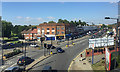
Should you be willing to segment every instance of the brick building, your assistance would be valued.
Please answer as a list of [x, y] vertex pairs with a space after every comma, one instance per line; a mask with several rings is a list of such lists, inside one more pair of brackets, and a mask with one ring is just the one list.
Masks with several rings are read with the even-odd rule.
[[37, 29], [30, 29], [26, 31], [27, 30], [25, 30], [20, 33], [23, 33], [21, 34], [25, 36], [23, 37], [27, 40], [32, 40], [37, 39], [39, 42], [41, 37], [45, 37], [46, 40], [52, 40], [50, 39], [54, 40], [59, 39], [64, 39], [68, 36], [71, 36], [71, 34], [75, 35], [76, 31], [75, 33], [76, 29], [75, 25], [71, 24], [57, 23], [41, 23], [43, 24], [39, 24], [37, 27]]
[[65, 39], [67, 37], [65, 36], [70, 36], [70, 34], [75, 32], [75, 26], [73, 25], [61, 23], [42, 23], [44, 24], [39, 24], [39, 26], [37, 26], [37, 30], [38, 40], [39, 40], [41, 36], [45, 36], [46, 40], [51, 40], [51, 37], [53, 41], [54, 40], [61, 38], [61, 39]]
[[24, 30], [20, 33], [24, 36], [25, 40], [36, 40], [37, 38], [37, 29], [28, 29], [30, 30], [25, 31], [27, 30]]

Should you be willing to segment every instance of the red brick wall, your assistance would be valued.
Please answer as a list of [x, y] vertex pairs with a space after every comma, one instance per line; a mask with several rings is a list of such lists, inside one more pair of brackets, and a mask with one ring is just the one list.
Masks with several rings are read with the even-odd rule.
[[[104, 52], [105, 49], [103, 48], [99, 48], [101, 49], [94, 49], [94, 55], [98, 55], [105, 54], [105, 50]], [[92, 49], [87, 49], [86, 52], [86, 57], [92, 56]], [[88, 55], [88, 53], [89, 53], [89, 54]]]
[[[105, 54], [105, 50], [104, 52], [105, 49], [104, 48], [100, 48], [98, 49], [94, 49], [98, 51], [93, 53], [95, 54], [93, 55], [98, 55]], [[86, 49], [86, 57], [92, 56], [92, 50], [90, 49]], [[111, 51], [109, 52], [114, 52], [115, 50], [115, 48], [113, 47], [108, 49]], [[102, 50], [104, 50], [99, 52], [99, 49]], [[117, 50], [118, 52], [118, 47]], [[87, 54], [88, 53], [90, 54]]]

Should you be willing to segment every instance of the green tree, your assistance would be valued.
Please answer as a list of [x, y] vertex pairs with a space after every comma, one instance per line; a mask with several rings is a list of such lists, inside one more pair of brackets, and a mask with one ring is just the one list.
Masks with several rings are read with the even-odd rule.
[[80, 19], [78, 22], [80, 26], [81, 24], [82, 23]]
[[44, 24], [48, 22], [43, 22]]
[[52, 21], [47, 22], [50, 23], [57, 23], [53, 21]]
[[64, 20], [60, 19], [59, 18], [58, 23], [63, 23], [63, 21]]
[[12, 31], [13, 26], [11, 22], [3, 21], [2, 22], [2, 37], [6, 37], [10, 38], [11, 34], [11, 29]]
[[81, 25], [82, 26], [86, 26], [86, 22], [82, 22]]
[[106, 27], [107, 27], [104, 23], [101, 27], [102, 29]]
[[70, 21], [70, 24], [76, 24], [72, 21]]
[[69, 21], [65, 19], [64, 21], [63, 19], [63, 23], [69, 23]]
[[88, 26], [89, 26], [89, 24], [85, 24]]

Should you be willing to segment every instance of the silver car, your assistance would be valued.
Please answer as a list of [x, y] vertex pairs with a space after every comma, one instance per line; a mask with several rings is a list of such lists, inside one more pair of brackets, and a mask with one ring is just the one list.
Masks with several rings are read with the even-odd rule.
[[4, 70], [6, 71], [3, 72], [22, 72], [22, 70], [18, 67], [10, 67]]

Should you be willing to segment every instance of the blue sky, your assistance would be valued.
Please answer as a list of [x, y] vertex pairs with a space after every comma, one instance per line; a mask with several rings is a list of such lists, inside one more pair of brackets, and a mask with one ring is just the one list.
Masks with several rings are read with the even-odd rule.
[[9, 21], [13, 23], [13, 25], [25, 25], [25, 24], [29, 25], [29, 24], [33, 25], [37, 25], [43, 22], [47, 22], [52, 20], [57, 22], [58, 19], [66, 19], [70, 21], [73, 20], [78, 20], [80, 19], [82, 21], [89, 22], [90, 25], [92, 22], [96, 24], [103, 23], [107, 24], [111, 24], [117, 22], [114, 20], [105, 20], [104, 18], [105, 16], [116, 17], [118, 16], [118, 8], [117, 3], [105, 2], [2, 2], [2, 14], [3, 20]]

